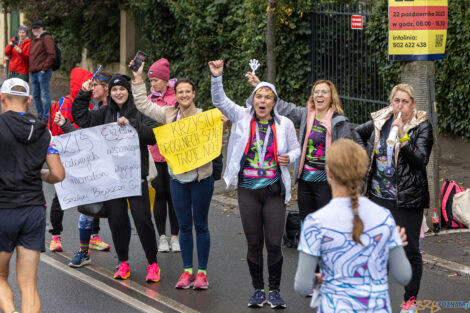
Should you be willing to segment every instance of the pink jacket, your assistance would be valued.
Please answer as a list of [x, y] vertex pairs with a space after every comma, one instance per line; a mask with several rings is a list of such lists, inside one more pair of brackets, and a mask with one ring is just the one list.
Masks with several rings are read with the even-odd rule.
[[[154, 95], [157, 93], [151, 93], [148, 97], [148, 99], [157, 105], [161, 107], [169, 106], [168, 107], [174, 106], [178, 103], [175, 97], [174, 87], [168, 87], [164, 93], [160, 95]], [[166, 160], [161, 154], [158, 147], [158, 144], [148, 147], [153, 158], [155, 162], [166, 162]]]
[[[300, 164], [298, 174], [299, 179], [305, 163], [305, 159], [309, 134], [312, 128], [316, 114], [316, 110], [308, 104], [308, 110], [307, 119], [306, 132], [305, 137], [302, 148], [302, 152], [300, 160]], [[334, 111], [331, 107], [322, 120], [320, 124], [326, 128], [326, 134], [325, 155], [326, 155], [332, 142], [332, 134], [331, 123]]]

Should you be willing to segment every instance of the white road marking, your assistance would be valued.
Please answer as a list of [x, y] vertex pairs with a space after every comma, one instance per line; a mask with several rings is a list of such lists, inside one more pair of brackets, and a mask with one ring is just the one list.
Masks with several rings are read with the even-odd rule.
[[140, 301], [135, 299], [130, 296], [95, 279], [58, 261], [42, 253], [41, 257], [41, 261], [78, 279], [104, 293], [140, 311], [150, 313], [164, 313]]
[[[143, 295], [152, 300], [162, 304], [170, 308], [175, 311], [182, 313], [200, 313], [200, 312], [184, 305], [168, 297], [164, 296], [153, 290], [137, 283], [131, 279], [121, 281], [121, 285], [125, 286], [131, 290]], [[105, 269], [95, 265], [91, 264], [86, 266], [86, 268], [94, 272], [111, 281], [116, 282], [120, 282], [113, 278], [113, 273]], [[73, 257], [73, 254], [68, 252], [54, 252], [60, 255], [69, 260]], [[59, 262], [63, 267], [64, 266], [73, 273], [77, 272], [87, 277], [91, 277], [82, 273]], [[106, 286], [114, 291], [115, 289], [106, 285]], [[46, 255], [42, 253], [41, 258]], [[48, 257], [56, 262], [58, 262], [52, 258]]]

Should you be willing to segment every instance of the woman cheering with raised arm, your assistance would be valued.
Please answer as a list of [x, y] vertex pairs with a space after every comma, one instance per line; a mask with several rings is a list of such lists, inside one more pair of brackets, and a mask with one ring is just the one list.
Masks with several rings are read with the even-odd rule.
[[[274, 85], [264, 82], [259, 83], [246, 103], [246, 108], [237, 105], [226, 96], [222, 84], [223, 60], [209, 61], [212, 84], [211, 90], [213, 104], [226, 116], [231, 120], [233, 124], [227, 152], [228, 160], [224, 175], [224, 179], [227, 185], [238, 185], [238, 200], [241, 219], [248, 246], [247, 259], [249, 269], [255, 291], [248, 304], [251, 307], [261, 307], [268, 301], [272, 308], [287, 307], [279, 292], [283, 259], [281, 245], [284, 228], [286, 204], [290, 200], [291, 180], [287, 165], [296, 161], [300, 154], [300, 148], [296, 138], [295, 128], [291, 120], [277, 114], [278, 96]], [[268, 252], [269, 292], [267, 301], [264, 289], [263, 268], [263, 249], [265, 243]]]

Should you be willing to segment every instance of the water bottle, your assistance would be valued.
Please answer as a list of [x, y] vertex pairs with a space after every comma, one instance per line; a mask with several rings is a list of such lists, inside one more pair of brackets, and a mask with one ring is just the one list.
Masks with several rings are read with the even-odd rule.
[[433, 227], [433, 231], [436, 233], [438, 233], [440, 229], [440, 224], [439, 217], [437, 213], [437, 209], [435, 207], [433, 210], [432, 221]]

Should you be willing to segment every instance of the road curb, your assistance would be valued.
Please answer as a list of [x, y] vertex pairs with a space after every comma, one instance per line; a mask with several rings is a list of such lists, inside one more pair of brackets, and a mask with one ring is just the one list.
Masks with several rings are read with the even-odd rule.
[[425, 252], [420, 252], [422, 253], [423, 261], [426, 262], [431, 265], [440, 267], [453, 272], [457, 272], [463, 275], [470, 275], [470, 267], [462, 264], [451, 261], [438, 257], [429, 254]]

